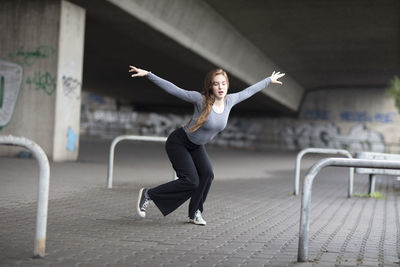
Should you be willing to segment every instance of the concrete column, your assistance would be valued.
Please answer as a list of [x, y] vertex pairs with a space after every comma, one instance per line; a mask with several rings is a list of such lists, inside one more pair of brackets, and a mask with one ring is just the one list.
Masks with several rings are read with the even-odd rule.
[[63, 0], [61, 3], [61, 9], [60, 28], [58, 50], [58, 63], [57, 88], [55, 114], [53, 157], [54, 161], [63, 160], [75, 160], [78, 155], [78, 151], [80, 124], [81, 90], [83, 66], [83, 58], [85, 14], [85, 10], [69, 2]]
[[[64, 0], [24, 0], [18, 1], [6, 0], [0, 2], [0, 31], [3, 35], [0, 39], [0, 135], [10, 134], [25, 137], [33, 140], [41, 146], [49, 157], [56, 161], [76, 159], [78, 155], [79, 129], [82, 74], [85, 10]], [[14, 155], [18, 150], [12, 148], [0, 147], [0, 155]]]

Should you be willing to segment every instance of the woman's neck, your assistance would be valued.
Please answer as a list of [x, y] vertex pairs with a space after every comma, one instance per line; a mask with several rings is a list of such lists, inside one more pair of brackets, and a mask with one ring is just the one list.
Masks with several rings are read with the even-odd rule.
[[213, 107], [212, 107], [215, 112], [220, 114], [224, 112], [225, 107], [224, 98], [222, 99], [215, 99], [215, 101], [213, 105]]
[[213, 105], [213, 106], [222, 107], [223, 107], [225, 103], [224, 102], [225, 99], [223, 98], [221, 99], [215, 99], [215, 101]]

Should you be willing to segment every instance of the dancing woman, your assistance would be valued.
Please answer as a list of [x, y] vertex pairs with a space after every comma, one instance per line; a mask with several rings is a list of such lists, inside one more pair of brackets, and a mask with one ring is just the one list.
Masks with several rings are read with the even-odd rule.
[[286, 74], [274, 71], [272, 75], [237, 93], [227, 94], [229, 82], [226, 72], [221, 69], [212, 70], [206, 76], [204, 82], [204, 91], [200, 93], [196, 91], [186, 91], [148, 71], [131, 66], [129, 72], [133, 72], [132, 77], [145, 77], [167, 92], [194, 105], [194, 113], [191, 120], [184, 126], [177, 129], [168, 136], [166, 143], [166, 152], [179, 179], [165, 183], [153, 188], [141, 188], [139, 192], [137, 207], [138, 214], [142, 217], [146, 217], [146, 209], [150, 201], [154, 202], [164, 216], [172, 212], [190, 198], [188, 215], [189, 222], [199, 225], [206, 225], [206, 221], [202, 218], [203, 207], [214, 176], [212, 166], [204, 146], [226, 127], [231, 108], [240, 102], [260, 91], [271, 83], [282, 84], [278, 79]]

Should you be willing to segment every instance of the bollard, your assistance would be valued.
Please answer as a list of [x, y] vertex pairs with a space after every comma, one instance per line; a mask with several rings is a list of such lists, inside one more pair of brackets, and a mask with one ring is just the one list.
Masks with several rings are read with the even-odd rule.
[[[110, 189], [112, 188], [113, 178], [113, 174], [114, 154], [115, 148], [118, 143], [124, 140], [143, 141], [162, 142], [166, 142], [167, 138], [165, 137], [144, 136], [128, 135], [122, 135], [113, 139], [113, 140], [110, 147], [109, 160], [108, 166], [107, 183], [107, 188]], [[177, 178], [175, 171], [173, 175], [174, 179], [178, 179]]]
[[[301, 160], [304, 155], [309, 153], [324, 154], [339, 154], [347, 156], [349, 158], [353, 158], [350, 152], [346, 150], [342, 149], [337, 149], [317, 148], [308, 148], [301, 150], [298, 154], [296, 158], [295, 168], [294, 187], [294, 195], [298, 195], [299, 193], [300, 175], [300, 164]], [[348, 193], [348, 197], [351, 197], [353, 193], [354, 173], [354, 168], [350, 168], [349, 171]]]
[[309, 223], [310, 212], [311, 198], [312, 184], [314, 179], [320, 170], [328, 166], [345, 167], [361, 167], [365, 168], [388, 169], [400, 169], [400, 161], [374, 160], [357, 159], [337, 158], [328, 158], [319, 161], [315, 164], [312, 167], [308, 172], [305, 178], [303, 185], [302, 199], [301, 206], [300, 229], [299, 234], [298, 257], [298, 262], [306, 262], [308, 259], [308, 236], [310, 221]]
[[41, 147], [34, 142], [26, 138], [22, 137], [15, 137], [10, 135], [8, 136], [0, 136], [0, 144], [7, 145], [20, 146], [30, 150], [39, 163], [40, 173], [38, 188], [38, 203], [36, 225], [34, 248], [34, 257], [44, 257], [45, 253], [46, 235], [47, 222], [48, 202], [49, 189], [50, 173], [50, 169], [48, 159]]

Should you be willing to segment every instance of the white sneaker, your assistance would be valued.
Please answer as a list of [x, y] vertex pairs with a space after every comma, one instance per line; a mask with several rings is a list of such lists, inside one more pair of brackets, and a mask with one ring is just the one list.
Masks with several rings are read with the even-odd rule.
[[202, 217], [201, 211], [199, 210], [198, 210], [195, 212], [194, 219], [189, 219], [189, 222], [192, 223], [196, 224], [197, 225], [206, 225], [207, 223]]
[[150, 202], [150, 199], [146, 198], [146, 193], [148, 189], [144, 188], [141, 188], [139, 192], [137, 204], [137, 211], [140, 217], [145, 218], [146, 216], [146, 209], [148, 206]]

